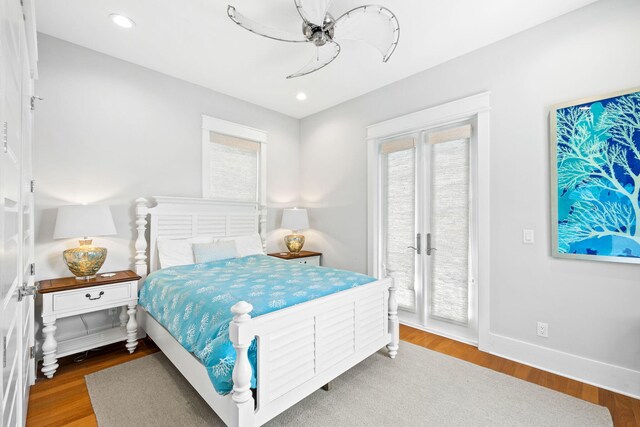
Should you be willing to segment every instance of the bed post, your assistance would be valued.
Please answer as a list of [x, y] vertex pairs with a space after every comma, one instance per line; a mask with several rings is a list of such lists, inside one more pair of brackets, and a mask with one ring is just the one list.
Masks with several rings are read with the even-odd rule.
[[236, 359], [232, 374], [233, 384], [232, 398], [238, 408], [238, 426], [242, 427], [254, 425], [254, 403], [251, 390], [251, 386], [252, 368], [248, 356], [248, 350], [254, 338], [247, 324], [251, 319], [250, 312], [254, 309], [252, 305], [244, 301], [241, 301], [232, 306], [231, 311], [234, 315], [229, 328], [229, 336], [236, 352]]
[[389, 328], [391, 336], [390, 342], [387, 346], [389, 357], [393, 359], [396, 357], [399, 346], [399, 329], [398, 306], [396, 295], [397, 290], [395, 286], [395, 280], [391, 277], [391, 285], [389, 289], [389, 299], [388, 308]]
[[147, 249], [146, 230], [148, 210], [147, 200], [143, 198], [136, 199], [136, 208], [135, 208], [137, 232], [137, 237], [135, 243], [136, 254], [135, 259], [135, 272], [144, 279], [148, 273], [147, 255], [146, 254]]

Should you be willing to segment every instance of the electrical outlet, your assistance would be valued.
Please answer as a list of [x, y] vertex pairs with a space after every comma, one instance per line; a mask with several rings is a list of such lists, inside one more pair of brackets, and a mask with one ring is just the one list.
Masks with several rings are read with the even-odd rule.
[[548, 323], [538, 322], [537, 323], [537, 334], [538, 336], [547, 338], [548, 336], [549, 327]]

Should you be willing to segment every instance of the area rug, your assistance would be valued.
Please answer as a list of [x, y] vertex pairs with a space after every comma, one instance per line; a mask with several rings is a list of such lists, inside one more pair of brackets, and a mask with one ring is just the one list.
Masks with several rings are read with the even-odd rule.
[[[396, 360], [388, 359], [385, 351], [378, 352], [333, 381], [330, 391], [319, 390], [271, 421], [268, 426], [394, 426], [492, 426], [564, 426], [589, 427], [613, 425], [608, 409], [551, 390], [402, 341]], [[161, 352], [85, 376], [93, 407], [100, 427], [153, 426], [224, 426], [222, 422]]]

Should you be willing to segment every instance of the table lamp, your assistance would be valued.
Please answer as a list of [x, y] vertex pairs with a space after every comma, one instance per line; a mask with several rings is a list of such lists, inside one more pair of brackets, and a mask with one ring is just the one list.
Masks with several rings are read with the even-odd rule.
[[307, 210], [305, 209], [291, 208], [293, 209], [284, 209], [282, 219], [281, 228], [292, 230], [292, 234], [285, 236], [284, 239], [286, 245], [291, 254], [298, 254], [301, 250], [305, 242], [305, 237], [298, 231], [309, 228]]
[[94, 278], [106, 259], [107, 249], [93, 246], [91, 237], [113, 235], [117, 233], [109, 206], [89, 205], [73, 205], [58, 208], [54, 234], [54, 239], [78, 238], [81, 246], [63, 251], [63, 258], [66, 265], [79, 281]]

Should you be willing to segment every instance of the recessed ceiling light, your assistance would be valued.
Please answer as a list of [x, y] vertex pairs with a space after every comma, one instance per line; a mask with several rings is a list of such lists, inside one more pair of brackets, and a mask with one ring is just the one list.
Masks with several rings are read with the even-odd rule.
[[113, 13], [109, 15], [109, 16], [112, 21], [113, 22], [120, 27], [124, 28], [129, 29], [133, 28], [135, 26], [135, 22], [130, 18], [126, 16], [119, 14]]
[[303, 101], [307, 99], [307, 95], [303, 92], [299, 92], [296, 96], [296, 97], [299, 101]]

